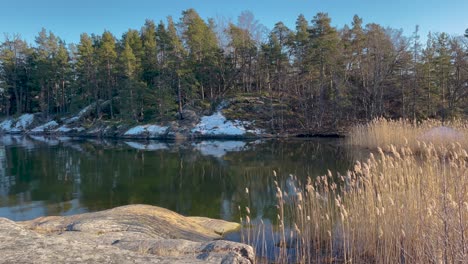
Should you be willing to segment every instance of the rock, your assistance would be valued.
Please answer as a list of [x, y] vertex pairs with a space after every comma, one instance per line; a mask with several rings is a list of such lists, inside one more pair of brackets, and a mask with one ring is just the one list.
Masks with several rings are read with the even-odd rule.
[[99, 263], [103, 262], [108, 263], [254, 263], [253, 249], [249, 246], [239, 243], [221, 240], [221, 234], [235, 230], [239, 228], [239, 224], [201, 217], [185, 217], [169, 210], [158, 207], [146, 205], [129, 205], [99, 212], [68, 216], [52, 216], [38, 218], [34, 220], [16, 223], [0, 217], [0, 263]]
[[57, 122], [52, 120], [52, 121], [46, 123], [42, 125], [38, 126], [31, 130], [31, 133], [44, 133], [49, 131], [58, 127], [60, 125]]
[[214, 137], [218, 136], [223, 137], [239, 137], [244, 136], [247, 134], [256, 135], [261, 133], [261, 131], [256, 129], [249, 129], [246, 127], [251, 127], [251, 122], [244, 122], [237, 120], [227, 120], [223, 114], [221, 110], [219, 110], [211, 115], [202, 117], [200, 121], [190, 132], [196, 137], [201, 135]]
[[130, 137], [149, 138], [160, 138], [164, 137], [167, 133], [168, 127], [164, 126], [154, 125], [149, 124], [147, 125], [141, 125], [133, 127], [129, 129], [125, 132], [123, 136], [126, 137]]
[[30, 128], [30, 126], [34, 123], [35, 119], [35, 118], [34, 114], [24, 114], [15, 119], [11, 118], [6, 119], [0, 123], [0, 132], [11, 134], [21, 133], [25, 131]]
[[200, 119], [201, 118], [197, 115], [195, 111], [187, 109], [185, 109], [182, 111], [182, 115], [184, 119], [185, 120], [191, 123], [195, 123], [199, 121]]

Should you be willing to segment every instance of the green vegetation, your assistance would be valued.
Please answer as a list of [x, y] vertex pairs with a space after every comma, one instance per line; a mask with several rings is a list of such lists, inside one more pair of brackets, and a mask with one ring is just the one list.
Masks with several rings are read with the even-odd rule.
[[297, 19], [296, 28], [292, 30], [279, 21], [269, 33], [249, 12], [242, 12], [237, 22], [226, 25], [213, 19], [203, 20], [194, 9], [183, 11], [180, 21], [174, 22], [170, 16], [165, 22], [146, 21], [140, 30], [130, 29], [119, 38], [107, 31], [100, 35], [83, 33], [79, 43], [68, 45], [58, 37], [44, 29], [37, 36], [34, 43], [28, 43], [18, 35], [6, 35], [0, 46], [0, 113], [5, 116], [41, 112], [46, 119], [72, 114], [88, 105], [95, 103], [96, 111], [89, 119], [138, 122], [161, 121], [183, 118], [181, 111], [185, 108], [201, 111], [212, 109], [222, 100], [241, 97], [260, 98], [262, 106], [253, 110], [231, 109], [231, 117], [257, 120], [274, 133], [335, 131], [356, 121], [367, 121], [377, 117], [414, 119], [466, 117], [468, 109], [468, 65], [466, 40], [461, 36], [450, 36], [444, 33], [430, 34], [425, 46], [420, 43], [418, 29], [409, 37], [404, 37], [400, 31], [386, 28], [374, 23], [366, 24], [356, 15], [350, 25], [339, 29], [331, 26], [331, 19], [326, 13], [319, 13], [309, 21], [301, 14]]

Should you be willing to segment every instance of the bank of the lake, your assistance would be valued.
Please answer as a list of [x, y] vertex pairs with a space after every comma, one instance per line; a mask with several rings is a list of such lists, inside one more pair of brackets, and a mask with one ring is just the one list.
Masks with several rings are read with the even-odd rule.
[[117, 119], [102, 119], [96, 117], [96, 104], [89, 105], [74, 114], [67, 116], [45, 116], [40, 113], [32, 114], [28, 113], [13, 117], [4, 118], [0, 123], [0, 133], [7, 134], [17, 134], [63, 136], [126, 139], [163, 139], [168, 140], [191, 139], [241, 139], [266, 138], [315, 137], [342, 137], [345, 133], [343, 124], [330, 124], [326, 119], [315, 126], [306, 125], [306, 127], [302, 124], [299, 112], [291, 112], [287, 115], [273, 116], [271, 108], [264, 104], [265, 99], [240, 97], [221, 102], [214, 110], [190, 109], [185, 109], [178, 115], [164, 121], [142, 122], [138, 123]]

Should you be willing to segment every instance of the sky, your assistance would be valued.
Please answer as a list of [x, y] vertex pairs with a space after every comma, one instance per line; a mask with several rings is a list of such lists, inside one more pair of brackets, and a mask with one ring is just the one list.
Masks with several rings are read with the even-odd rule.
[[309, 22], [317, 12], [327, 12], [332, 19], [332, 24], [340, 29], [343, 25], [351, 23], [352, 17], [356, 14], [363, 18], [364, 23], [377, 23], [385, 27], [391, 27], [397, 29], [403, 29], [405, 35], [410, 36], [414, 30], [416, 25], [420, 25], [420, 34], [424, 40], [428, 32], [446, 32], [452, 35], [462, 35], [468, 26], [468, 0], [310, 0], [232, 0], [228, 1], [214, 0], [133, 0], [129, 1], [113, 0], [0, 0], [0, 34], [7, 33], [18, 33], [31, 43], [43, 26], [68, 43], [77, 43], [82, 32], [100, 34], [105, 30], [111, 31], [115, 36], [119, 37], [130, 28], [139, 30], [147, 18], [158, 22], [170, 15], [177, 21], [183, 10], [194, 8], [204, 18], [215, 18], [231, 19], [234, 23], [241, 12], [247, 10], [252, 12], [259, 21], [269, 29], [273, 28], [275, 23], [281, 21], [291, 28], [295, 28], [295, 20], [299, 14], [303, 14]]

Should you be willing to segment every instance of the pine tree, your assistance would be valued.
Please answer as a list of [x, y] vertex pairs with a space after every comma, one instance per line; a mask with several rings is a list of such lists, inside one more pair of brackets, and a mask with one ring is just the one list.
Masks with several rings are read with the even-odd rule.
[[143, 76], [143, 80], [154, 89], [156, 82], [155, 78], [157, 77], [158, 73], [158, 52], [156, 38], [156, 27], [155, 23], [151, 20], [146, 20], [145, 24], [141, 30], [142, 46], [143, 44], [144, 55], [142, 59]]
[[100, 77], [100, 85], [103, 89], [106, 98], [109, 102], [110, 110], [110, 116], [111, 120], [114, 116], [113, 101], [115, 90], [115, 79], [114, 81], [115, 73], [115, 65], [117, 57], [115, 38], [109, 31], [105, 31], [102, 36], [99, 45], [97, 52], [98, 56]]
[[28, 88], [28, 83], [30, 66], [27, 62], [31, 56], [31, 49], [25, 41], [21, 39], [19, 35], [12, 35], [14, 36], [5, 35], [5, 41], [0, 44], [0, 82], [2, 86], [1, 96], [2, 106], [1, 112], [7, 115], [14, 114], [20, 114], [29, 110], [30, 101], [31, 97]]
[[337, 85], [334, 76], [337, 72], [337, 67], [338, 59], [337, 57], [340, 43], [339, 36], [335, 28], [331, 27], [331, 20], [326, 13], [318, 13], [312, 21], [312, 24], [309, 30], [309, 36], [310, 44], [308, 57], [310, 65], [309, 67], [318, 80], [317, 84], [319, 96], [319, 123], [321, 123], [322, 116], [325, 111], [326, 103], [327, 99], [335, 99], [338, 97], [337, 90]]
[[[78, 85], [77, 83], [78, 88], [77, 93], [81, 97], [79, 101], [85, 101], [86, 105], [88, 105], [99, 100], [99, 90], [97, 86], [98, 84], [96, 78], [97, 70], [96, 59], [96, 51], [91, 38], [88, 34], [85, 33], [80, 36], [80, 42], [77, 48], [77, 53], [76, 72], [78, 79], [77, 78]], [[80, 107], [84, 107], [84, 105], [80, 105], [80, 103], [78, 103]]]

